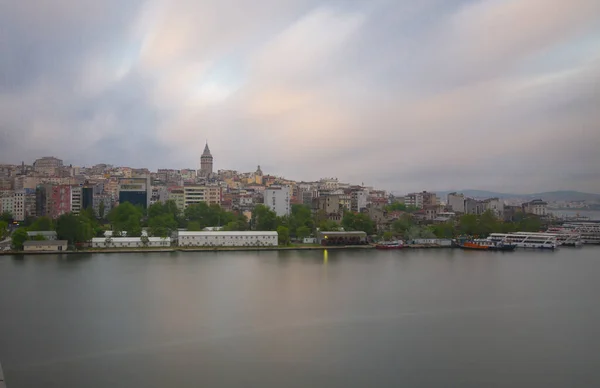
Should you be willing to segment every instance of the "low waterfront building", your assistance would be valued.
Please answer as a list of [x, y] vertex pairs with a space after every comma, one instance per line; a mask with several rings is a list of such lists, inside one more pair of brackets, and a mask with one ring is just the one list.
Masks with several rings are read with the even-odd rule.
[[274, 231], [178, 231], [178, 246], [184, 247], [229, 246], [233, 247], [254, 246], [278, 246], [278, 233]]
[[137, 248], [146, 247], [151, 248], [166, 247], [170, 247], [171, 243], [171, 239], [167, 237], [166, 238], [160, 237], [109, 237], [102, 238], [92, 238], [92, 248]]
[[66, 251], [68, 246], [68, 240], [46, 240], [42, 241], [32, 240], [28, 240], [23, 243], [25, 253], [26, 252], [55, 252]]
[[342, 245], [367, 245], [367, 237], [366, 232], [362, 231], [341, 231], [321, 232], [321, 231], [317, 233], [317, 242], [321, 245], [337, 246]]

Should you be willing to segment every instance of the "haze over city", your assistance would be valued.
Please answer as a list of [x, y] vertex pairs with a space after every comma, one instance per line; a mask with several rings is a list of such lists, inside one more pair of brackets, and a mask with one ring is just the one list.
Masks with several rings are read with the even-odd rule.
[[2, 28], [0, 72], [0, 163], [30, 163], [40, 156], [55, 155], [74, 165], [110, 164], [152, 168], [197, 168], [205, 140], [209, 140], [217, 169], [254, 170], [259, 163], [265, 172], [298, 180], [312, 180], [326, 176], [401, 191], [476, 188], [522, 193], [566, 189], [600, 193], [600, 83], [600, 3], [596, 0], [551, 1], [547, 0], [467, 1], [434, 0], [316, 1], [311, 0], [211, 1], [63, 0], [43, 3], [28, 0], [5, 3], [0, 14]]

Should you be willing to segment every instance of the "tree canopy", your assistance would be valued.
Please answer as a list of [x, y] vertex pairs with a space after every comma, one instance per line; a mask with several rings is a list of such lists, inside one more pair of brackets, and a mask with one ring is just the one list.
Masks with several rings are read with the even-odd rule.
[[1, 214], [0, 215], [0, 220], [1, 220], [8, 223], [12, 221], [13, 220], [13, 216], [10, 212], [6, 212], [6, 211]]
[[345, 230], [352, 231], [363, 231], [370, 235], [374, 234], [376, 230], [375, 222], [365, 213], [360, 213], [346, 212], [343, 217], [341, 223]]
[[276, 230], [277, 226], [277, 218], [276, 213], [263, 204], [258, 204], [254, 209], [252, 216], [252, 221], [253, 229], [259, 231], [272, 231]]
[[170, 200], [164, 203], [158, 202], [151, 205], [148, 209], [148, 231], [151, 236], [160, 237], [169, 237], [177, 228], [181, 221], [180, 213], [174, 201]]
[[190, 222], [198, 223], [192, 226], [195, 226], [199, 225], [200, 230], [206, 227], [211, 227], [227, 225], [229, 223], [236, 220], [236, 216], [231, 212], [226, 211], [216, 204], [209, 205], [204, 202], [199, 202], [201, 203], [191, 205], [186, 208], [184, 212], [185, 218], [189, 227]]
[[50, 217], [43, 216], [38, 218], [27, 228], [30, 231], [50, 231], [54, 230], [54, 226], [53, 221]]
[[13, 232], [11, 246], [13, 250], [23, 250], [23, 248], [24, 242], [29, 240], [29, 237], [25, 228], [18, 228]]
[[75, 215], [71, 213], [60, 215], [56, 222], [56, 230], [59, 240], [67, 240], [69, 245], [73, 245], [79, 243], [86, 242], [92, 239], [95, 235], [94, 224], [85, 214]]
[[290, 242], [290, 237], [289, 228], [285, 226], [279, 226], [277, 229], [278, 237], [278, 241], [279, 245], [288, 245]]
[[120, 235], [122, 231], [126, 232], [128, 237], [140, 237], [142, 233], [141, 223], [141, 219], [143, 215], [143, 210], [139, 207], [137, 207], [128, 202], [123, 202], [111, 210], [108, 216], [108, 218], [112, 225], [113, 231], [113, 235]]

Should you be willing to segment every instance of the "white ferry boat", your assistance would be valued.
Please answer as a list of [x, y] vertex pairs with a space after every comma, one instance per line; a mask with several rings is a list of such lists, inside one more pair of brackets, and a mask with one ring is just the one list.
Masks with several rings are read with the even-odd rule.
[[565, 228], [557, 227], [559, 228], [549, 228], [547, 233], [555, 234], [557, 237], [557, 242], [559, 246], [563, 246], [578, 247], [583, 244], [581, 234], [578, 232]]
[[562, 225], [562, 229], [570, 231], [574, 233], [579, 233], [581, 236], [581, 242], [584, 244], [600, 244], [600, 224], [596, 223], [567, 223]]
[[557, 240], [557, 236], [553, 234], [543, 233], [538, 233], [518, 232], [509, 234], [503, 233], [493, 233], [487, 238], [491, 241], [500, 242], [505, 242], [516, 245], [519, 248], [548, 249], [556, 249], [558, 245]]

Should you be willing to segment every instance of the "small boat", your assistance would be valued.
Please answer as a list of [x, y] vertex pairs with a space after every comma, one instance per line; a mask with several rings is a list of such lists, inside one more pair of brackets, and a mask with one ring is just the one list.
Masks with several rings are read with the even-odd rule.
[[467, 241], [459, 245], [460, 248], [468, 250], [477, 250], [500, 251], [514, 251], [516, 247], [516, 244], [510, 244], [503, 242], [496, 242], [488, 240], [475, 240], [471, 241]]
[[383, 242], [377, 243], [375, 246], [376, 249], [400, 249], [404, 248], [402, 241], [385, 241]]

